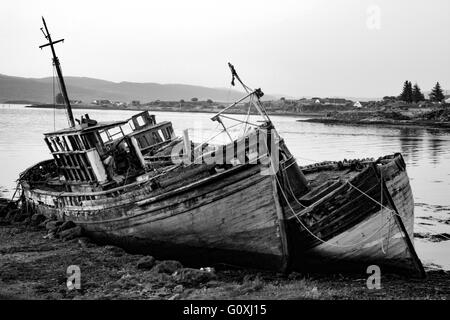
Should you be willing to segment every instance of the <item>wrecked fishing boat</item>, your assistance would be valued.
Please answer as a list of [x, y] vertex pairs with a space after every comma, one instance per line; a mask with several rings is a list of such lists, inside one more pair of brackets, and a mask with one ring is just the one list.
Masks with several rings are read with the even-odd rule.
[[[36, 164], [22, 173], [19, 179], [24, 207], [34, 212], [76, 222], [92, 238], [100, 242], [117, 244], [133, 252], [147, 252], [162, 258], [173, 258], [199, 265], [219, 263], [285, 271], [291, 268], [299, 269], [326, 262], [341, 263], [392, 265], [400, 269], [421, 273], [423, 269], [413, 247], [413, 206], [411, 190], [401, 154], [352, 166], [336, 163], [300, 168], [275, 128], [260, 101], [264, 93], [259, 89], [253, 90], [244, 84], [230, 63], [233, 86], [236, 79], [248, 94], [210, 118], [224, 128], [219, 133], [228, 135], [229, 143], [192, 142], [186, 130], [180, 138], [176, 136], [170, 122], [158, 122], [147, 110], [122, 121], [102, 123], [85, 116], [75, 123], [60, 66], [53, 45], [59, 41], [52, 42], [44, 19], [44, 34], [50, 43], [40, 47], [50, 46], [66, 106], [70, 127], [43, 135], [53, 158]], [[235, 118], [225, 112], [247, 100], [247, 118], [243, 120]], [[233, 137], [224, 120], [233, 120], [244, 129], [237, 137]], [[379, 240], [387, 242], [384, 255], [377, 251]], [[252, 110], [260, 117], [259, 123], [248, 121]], [[387, 222], [383, 220], [389, 213], [392, 217]]]
[[312, 190], [304, 195], [295, 196], [286, 178], [287, 192], [281, 191], [287, 200], [283, 209], [291, 213], [288, 222], [291, 238], [294, 268], [298, 269], [319, 270], [333, 272], [344, 270], [357, 270], [362, 271], [361, 266], [377, 265], [386, 270], [411, 274], [421, 277], [425, 276], [424, 268], [414, 249], [414, 201], [406, 170], [406, 165], [401, 153], [390, 156], [382, 157], [375, 161], [330, 162], [303, 167], [302, 170]]

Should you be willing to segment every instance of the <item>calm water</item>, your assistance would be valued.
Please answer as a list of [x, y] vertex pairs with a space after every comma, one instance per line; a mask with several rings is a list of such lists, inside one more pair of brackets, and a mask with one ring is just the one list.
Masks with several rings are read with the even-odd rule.
[[[301, 165], [319, 161], [371, 157], [375, 158], [396, 152], [401, 152], [405, 159], [414, 195], [416, 220], [415, 233], [450, 233], [450, 131], [420, 128], [380, 128], [373, 126], [351, 126], [331, 125], [296, 122], [294, 117], [271, 116], [272, 120], [280, 133], [285, 139], [288, 146]], [[19, 173], [39, 160], [49, 159], [50, 155], [44, 142], [42, 133], [66, 127], [67, 122], [64, 110], [40, 109], [32, 109], [17, 105], [0, 105], [0, 191], [7, 196], [11, 196]], [[182, 129], [189, 129], [189, 135], [197, 140], [205, 141], [217, 132], [217, 123], [210, 121], [211, 114], [197, 113], [185, 113], [155, 112], [158, 121], [167, 120], [172, 121], [176, 133], [180, 134]], [[417, 238], [415, 242], [419, 256], [425, 264], [436, 264], [450, 270], [450, 241], [432, 242]], [[77, 118], [88, 111], [91, 118], [105, 121], [125, 119], [136, 112], [131, 111], [75, 110], [73, 115]], [[235, 126], [232, 133], [237, 134], [244, 129]], [[223, 135], [219, 135], [216, 142], [227, 138]]]

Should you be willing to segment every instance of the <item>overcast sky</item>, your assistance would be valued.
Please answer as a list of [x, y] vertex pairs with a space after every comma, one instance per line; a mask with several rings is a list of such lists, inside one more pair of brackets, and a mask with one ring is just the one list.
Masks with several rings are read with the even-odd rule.
[[42, 51], [37, 47], [46, 42], [40, 31], [42, 14], [46, 18], [53, 39], [66, 38], [65, 43], [56, 45], [65, 75], [93, 77], [114, 81], [177, 83], [229, 88], [230, 78], [227, 62], [231, 61], [250, 87], [260, 87], [267, 93], [280, 93], [293, 96], [330, 96], [375, 97], [400, 94], [403, 80], [417, 81], [423, 90], [429, 90], [438, 80], [445, 89], [450, 89], [450, 0], [371, 0], [276, 0], [270, 1], [254, 0], [126, 0], [27, 1], [21, 0], [2, 0], [0, 4], [0, 74], [30, 77], [44, 77], [52, 74], [49, 48]]

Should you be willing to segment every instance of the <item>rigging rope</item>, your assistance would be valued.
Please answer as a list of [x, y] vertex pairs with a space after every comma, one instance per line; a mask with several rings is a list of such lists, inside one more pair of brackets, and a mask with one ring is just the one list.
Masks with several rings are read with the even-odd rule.
[[298, 216], [298, 213], [295, 213], [295, 211], [290, 204], [288, 200], [280, 182], [279, 181], [277, 176], [275, 174], [275, 178], [280, 188], [280, 190], [289, 208], [301, 226], [312, 236], [317, 240], [322, 243], [325, 244], [339, 248], [347, 248], [354, 247], [365, 242], [370, 239], [383, 229], [386, 225], [390, 223], [390, 218], [381, 228], [377, 229], [374, 233], [358, 242], [348, 245], [338, 245], [322, 239], [315, 235], [301, 220]]
[[[284, 199], [287, 204], [293, 215], [297, 220], [298, 222], [303, 228], [306, 231], [314, 238], [320, 242], [324, 244], [339, 248], [349, 248], [354, 247], [365, 242], [370, 239], [383, 229], [386, 225], [390, 224], [392, 215], [387, 222], [374, 232], [374, 233], [358, 242], [348, 245], [338, 245], [322, 239], [313, 233], [303, 222], [298, 216], [301, 212], [296, 213], [292, 207], [289, 201], [279, 180], [276, 174], [274, 176], [282, 194]], [[348, 181], [347, 182], [349, 185], [355, 187], [355, 189], [367, 196], [374, 201], [379, 202], [369, 196], [365, 193], [354, 186]], [[269, 157], [272, 167], [274, 167], [273, 160], [271, 156]], [[291, 195], [298, 201], [294, 194]], [[390, 212], [393, 210], [389, 210]], [[266, 142], [267, 145], [267, 139]]]
[[[382, 170], [380, 170], [380, 179], [381, 183], [380, 184], [380, 202], [382, 205], [383, 201], [383, 185]], [[383, 214], [383, 208], [381, 204], [380, 206], [381, 218], [381, 222], [382, 222], [384, 217]], [[381, 249], [384, 254], [386, 254], [386, 252], [384, 249], [383, 242], [383, 238], [381, 238]], [[387, 231], [390, 231], [390, 227], [389, 230]]]

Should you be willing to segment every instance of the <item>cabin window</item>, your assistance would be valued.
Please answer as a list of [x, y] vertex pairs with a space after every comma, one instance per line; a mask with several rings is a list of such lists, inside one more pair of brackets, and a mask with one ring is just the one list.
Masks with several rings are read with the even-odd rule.
[[157, 132], [152, 132], [153, 143], [156, 143], [154, 144], [162, 142], [162, 140], [160, 136]]
[[144, 126], [146, 124], [142, 116], [140, 116], [136, 118], [137, 121], [139, 126]]
[[54, 137], [49, 137], [48, 140], [50, 144], [51, 145], [54, 152], [58, 152], [59, 150], [59, 149], [54, 139]]
[[162, 135], [166, 141], [171, 139], [171, 136], [169, 128], [164, 128], [160, 130], [160, 135]]
[[83, 142], [86, 149], [89, 149], [94, 147], [94, 146], [88, 138], [84, 135], [83, 136], [82, 134], [81, 139]]
[[126, 125], [122, 126], [121, 129], [124, 135], [127, 135], [131, 133], [131, 132], [135, 129], [131, 128], [131, 124], [130, 122], [130, 126]]
[[65, 139], [66, 144], [68, 148], [68, 151], [76, 151], [81, 150], [81, 149], [77, 141], [76, 142], [76, 137], [72, 136], [66, 136]]
[[58, 147], [58, 150], [62, 151], [66, 151], [66, 149], [60, 138], [57, 136], [54, 137], [55, 142]]
[[72, 136], [66, 136], [65, 138], [65, 142], [68, 148], [68, 151], [71, 151], [78, 150], [77, 146]]
[[110, 138], [107, 132], [105, 131], [100, 131], [99, 134], [100, 132], [100, 136], [103, 142], [105, 143], [110, 141]]

